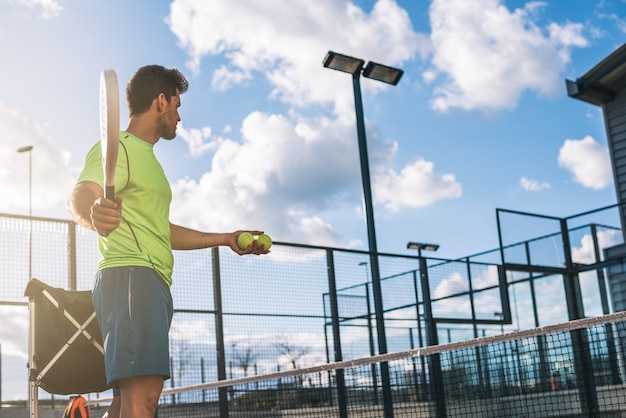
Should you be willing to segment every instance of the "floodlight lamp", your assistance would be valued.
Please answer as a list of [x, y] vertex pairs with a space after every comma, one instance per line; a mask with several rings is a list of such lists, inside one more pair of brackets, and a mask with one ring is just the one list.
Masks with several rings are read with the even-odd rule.
[[17, 150], [18, 153], [22, 153], [30, 151], [33, 149], [33, 146], [31, 145], [27, 146], [21, 147]]
[[408, 242], [410, 243], [407, 243], [407, 249], [427, 250], [428, 251], [437, 251], [440, 245], [436, 244], [428, 243]]
[[359, 75], [364, 64], [364, 60], [333, 52], [334, 51], [329, 51], [322, 62], [324, 67], [348, 73], [352, 74], [354, 77]]
[[384, 82], [392, 85], [396, 85], [399, 81], [403, 74], [403, 70], [391, 67], [373, 62], [369, 61], [363, 71], [363, 76], [369, 78]]

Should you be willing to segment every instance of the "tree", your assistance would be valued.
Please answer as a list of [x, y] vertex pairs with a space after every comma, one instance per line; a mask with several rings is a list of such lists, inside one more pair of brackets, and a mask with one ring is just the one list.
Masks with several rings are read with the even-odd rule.
[[[293, 369], [299, 369], [299, 366], [298, 362], [306, 355], [310, 352], [310, 347], [298, 345], [294, 344], [290, 342], [287, 336], [283, 335], [276, 344], [276, 346], [280, 354], [286, 356]], [[300, 386], [302, 386], [303, 380], [303, 376], [298, 376], [298, 381]]]
[[244, 347], [240, 348], [237, 347], [237, 343], [232, 343], [233, 354], [233, 358], [237, 367], [239, 367], [243, 370], [244, 376], [247, 376], [247, 372], [249, 368], [256, 360], [259, 354], [255, 352], [252, 346], [249, 341], [248, 341]]

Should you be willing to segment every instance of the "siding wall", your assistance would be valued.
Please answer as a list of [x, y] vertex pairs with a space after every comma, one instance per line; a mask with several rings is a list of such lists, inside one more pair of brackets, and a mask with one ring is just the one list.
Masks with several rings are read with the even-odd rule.
[[622, 229], [624, 232], [626, 223], [626, 122], [626, 90], [622, 90], [615, 99], [604, 106], [604, 111], [605, 123], [613, 167], [617, 199], [620, 204], [620, 210]]
[[[604, 113], [606, 130], [613, 168], [617, 199], [618, 200], [622, 229], [626, 241], [626, 200], [626, 90], [622, 90], [615, 99], [604, 106]], [[610, 293], [614, 312], [626, 310], [626, 265], [622, 262], [621, 264], [608, 268]], [[607, 258], [626, 257], [626, 245], [621, 245], [607, 250], [605, 254]]]

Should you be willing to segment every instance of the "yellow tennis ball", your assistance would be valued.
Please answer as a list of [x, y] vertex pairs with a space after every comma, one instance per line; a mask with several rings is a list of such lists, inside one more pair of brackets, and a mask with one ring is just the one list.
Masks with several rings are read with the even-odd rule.
[[257, 245], [259, 248], [262, 244], [264, 246], [264, 250], [268, 250], [272, 245], [272, 240], [270, 236], [266, 234], [262, 234], [257, 237]]
[[240, 249], [244, 250], [248, 249], [251, 244], [252, 244], [254, 240], [254, 236], [250, 233], [248, 232], [244, 232], [239, 235], [237, 239], [237, 243]]

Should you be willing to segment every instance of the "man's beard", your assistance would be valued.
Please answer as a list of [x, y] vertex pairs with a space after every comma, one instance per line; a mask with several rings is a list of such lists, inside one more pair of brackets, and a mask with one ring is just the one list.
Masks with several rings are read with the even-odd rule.
[[156, 122], [157, 124], [157, 132], [160, 138], [167, 140], [173, 140], [176, 136], [176, 126], [172, 129], [164, 120], [164, 116], [160, 114]]

